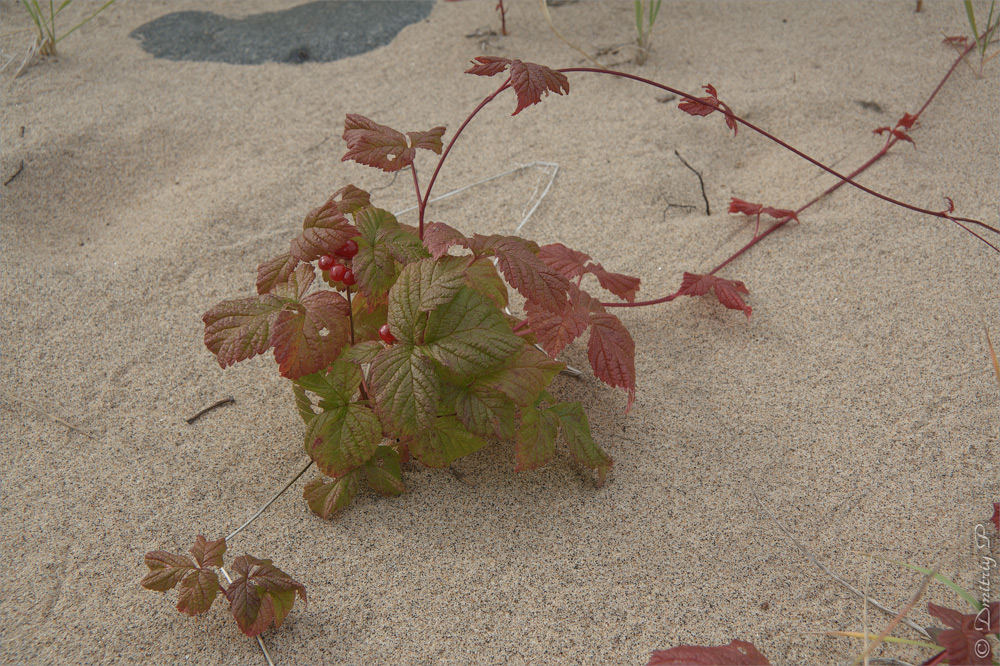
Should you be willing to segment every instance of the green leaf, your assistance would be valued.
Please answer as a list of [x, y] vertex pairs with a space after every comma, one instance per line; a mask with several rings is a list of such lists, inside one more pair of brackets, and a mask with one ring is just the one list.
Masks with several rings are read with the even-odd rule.
[[304, 488], [304, 496], [310, 509], [321, 518], [328, 520], [332, 515], [348, 506], [356, 494], [358, 487], [358, 471], [356, 470], [336, 479], [329, 481], [320, 478], [310, 481]]
[[511, 285], [528, 300], [532, 301], [553, 312], [560, 312], [566, 303], [569, 284], [567, 278], [549, 266], [538, 256], [540, 249], [536, 243], [514, 236], [504, 236], [498, 235], [484, 236], [476, 234], [466, 245], [477, 254], [487, 254], [497, 257], [497, 266]]
[[515, 447], [515, 453], [517, 464], [515, 468], [517, 472], [539, 468], [552, 460], [555, 454], [555, 440], [559, 427], [559, 417], [547, 409], [543, 410], [530, 408], [523, 411], [521, 426], [518, 431]]
[[[208, 611], [221, 588], [217, 573], [208, 569], [197, 569], [183, 579], [179, 587], [179, 594], [177, 608], [180, 612], [193, 616]], [[221, 559], [219, 564], [214, 566], [221, 566]]]
[[[352, 259], [352, 269], [357, 280], [358, 289], [369, 301], [379, 301], [396, 281], [400, 267], [395, 255], [404, 255], [398, 245], [409, 242], [406, 237], [411, 235], [401, 229], [394, 216], [387, 211], [372, 207], [359, 210], [354, 215], [360, 237], [357, 241], [359, 248], [357, 255]], [[421, 244], [418, 239], [414, 238], [417, 245]]]
[[465, 268], [466, 285], [492, 301], [501, 309], [507, 307], [509, 303], [509, 294], [506, 284], [500, 276], [492, 261], [482, 258], [471, 257], [471, 263]]
[[405, 491], [405, 486], [402, 480], [400, 457], [397, 451], [387, 446], [379, 446], [372, 457], [365, 465], [365, 469], [369, 485], [383, 496], [396, 496]]
[[259, 635], [273, 622], [276, 627], [280, 626], [293, 606], [296, 594], [306, 603], [306, 594], [305, 587], [273, 565], [270, 559], [261, 560], [249, 555], [238, 557], [233, 561], [233, 569], [237, 576], [224, 593], [231, 605], [232, 612], [241, 631], [251, 637]]
[[317, 413], [314, 411], [312, 401], [305, 391], [300, 385], [293, 383], [292, 387], [297, 410], [304, 423], [308, 425]]
[[276, 360], [281, 374], [290, 379], [296, 379], [323, 369], [333, 361], [348, 342], [350, 337], [349, 305], [343, 297], [333, 291], [321, 291], [308, 295], [300, 304], [287, 307], [279, 313], [275, 321], [272, 340]]
[[[351, 300], [356, 344], [366, 341], [379, 341], [379, 329], [387, 320], [388, 305], [386, 295], [376, 301], [369, 301], [362, 292], [355, 292]], [[381, 342], [378, 343], [381, 349]]]
[[397, 340], [408, 343], [419, 343], [426, 319], [420, 315], [453, 300], [465, 282], [464, 264], [468, 261], [460, 257], [444, 257], [438, 260], [427, 259], [405, 266], [389, 293], [388, 323]]
[[223, 368], [263, 353], [271, 347], [272, 327], [278, 314], [287, 303], [286, 300], [270, 295], [262, 295], [248, 298], [223, 301], [215, 306], [203, 315], [202, 319], [205, 325], [204, 343], [209, 350], [216, 355], [219, 365]]
[[370, 363], [378, 353], [384, 348], [383, 344], [373, 341], [367, 341], [356, 344], [348, 349], [337, 358], [340, 360], [358, 365], [362, 365]]
[[513, 334], [507, 321], [495, 304], [471, 289], [463, 286], [452, 299], [430, 313], [423, 338], [427, 354], [456, 374], [471, 378], [488, 372], [500, 366], [523, 348], [524, 344], [520, 338]]
[[332, 477], [339, 477], [362, 465], [370, 459], [382, 438], [381, 423], [369, 407], [354, 403], [324, 411], [309, 421], [305, 436], [305, 447], [308, 454], [316, 463], [321, 472]]
[[520, 351], [502, 368], [477, 380], [504, 394], [522, 408], [534, 404], [543, 390], [550, 384], [552, 380], [567, 365], [552, 359], [532, 346], [524, 345]]
[[477, 380], [467, 387], [460, 388], [456, 396], [455, 409], [457, 418], [470, 432], [484, 437], [495, 436], [500, 439], [513, 439], [515, 429], [515, 403], [502, 393], [497, 391]]
[[394, 434], [412, 434], [430, 425], [436, 411], [438, 396], [441, 390], [441, 382], [430, 359], [420, 355], [412, 345], [397, 343], [378, 353], [371, 363], [369, 374], [369, 380], [379, 413]]
[[420, 432], [408, 442], [409, 450], [414, 457], [428, 467], [443, 468], [451, 464], [454, 460], [472, 453], [486, 445], [487, 441], [469, 432], [453, 415], [435, 418], [430, 427]]
[[159, 550], [146, 553], [144, 560], [150, 571], [140, 582], [141, 586], [151, 590], [165, 592], [175, 587], [184, 577], [197, 568], [195, 564], [187, 557], [165, 551]]
[[303, 389], [317, 395], [320, 399], [319, 406], [323, 409], [331, 409], [346, 405], [354, 400], [361, 382], [361, 373], [358, 367], [339, 358], [325, 371], [301, 377], [293, 382]]
[[569, 446], [572, 457], [578, 462], [598, 472], [600, 482], [602, 485], [607, 472], [613, 464], [612, 460], [593, 440], [591, 434], [587, 417], [580, 402], [555, 404], [547, 410], [558, 416], [560, 422], [562, 437]]

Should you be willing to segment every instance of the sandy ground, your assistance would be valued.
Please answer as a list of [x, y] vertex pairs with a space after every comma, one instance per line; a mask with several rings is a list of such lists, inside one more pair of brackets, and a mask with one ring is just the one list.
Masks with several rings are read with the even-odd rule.
[[[266, 556], [308, 587], [310, 604], [262, 636], [277, 664], [645, 664], [652, 649], [752, 641], [775, 664], [840, 664], [860, 654], [860, 642], [813, 632], [862, 629], [863, 603], [810, 563], [758, 504], [755, 495], [826, 565], [888, 606], [903, 607], [921, 576], [867, 555], [933, 566], [974, 591], [980, 564], [972, 536], [998, 498], [1000, 401], [986, 350], [984, 321], [1000, 342], [1000, 256], [954, 225], [910, 213], [843, 188], [722, 272], [749, 285], [753, 318], [693, 298], [620, 313], [637, 342], [638, 398], [626, 417], [624, 395], [590, 378], [556, 380], [559, 396], [586, 404], [595, 436], [616, 460], [602, 489], [564, 453], [540, 472], [514, 474], [512, 445], [501, 443], [455, 463], [464, 478], [414, 465], [404, 470], [409, 492], [390, 500], [364, 490], [344, 515], [328, 523], [311, 514], [301, 496], [303, 479], [230, 544], [230, 553]], [[2, 189], [0, 475], [0, 656], [7, 663], [265, 663], [256, 642], [241, 635], [222, 603], [197, 620], [176, 613], [175, 598], [140, 589], [145, 551], [186, 549], [196, 533], [218, 538], [235, 528], [295, 474], [305, 460], [291, 390], [267, 357], [223, 371], [203, 345], [202, 313], [220, 300], [251, 295], [257, 263], [284, 251], [306, 212], [347, 182], [374, 190], [377, 205], [399, 211], [412, 203], [411, 182], [341, 161], [343, 116], [353, 111], [406, 131], [447, 125], [450, 134], [496, 83], [462, 74], [470, 59], [485, 52], [565, 68], [587, 62], [551, 34], [534, 2], [509, 2], [509, 37], [467, 38], [479, 28], [499, 28], [492, 0], [443, 3], [384, 48], [335, 62], [246, 66], [156, 59], [129, 33], [170, 11], [206, 9], [202, 1], [120, 1], [59, 45], [63, 53], [11, 79], [16, 62], [3, 73], [2, 176], [24, 170]], [[749, 131], [734, 139], [719, 118], [691, 118], [651, 89], [610, 77], [575, 75], [571, 91], [511, 118], [513, 96], [502, 97], [471, 124], [437, 184], [438, 194], [534, 160], [559, 163], [558, 178], [522, 233], [542, 243], [565, 241], [614, 270], [641, 276], [646, 298], [671, 294], [684, 271], [705, 272], [749, 240], [754, 224], [725, 212], [730, 196], [796, 209], [834, 180]], [[631, 2], [574, 2], [550, 10], [562, 34], [608, 63], [692, 92], [711, 82], [735, 111], [829, 164], [850, 171], [882, 145], [870, 131], [919, 108], [955, 59], [941, 36], [969, 32], [960, 2], [888, 3], [664, 3], [648, 64], [633, 64]], [[981, 80], [962, 65], [912, 133], [918, 146], [901, 145], [860, 179], [871, 187], [918, 205], [940, 209], [948, 195], [962, 215], [998, 224], [1000, 65], [994, 60]], [[470, 232], [511, 232], [546, 177], [533, 169], [489, 183], [433, 207], [430, 217]], [[209, 6], [231, 18], [287, 8], [296, 2], [223, 0]], [[927, 626], [926, 599], [966, 610], [952, 592], [934, 584], [910, 617]], [[28, 24], [20, 6], [2, 0], [3, 33]], [[932, 652], [888, 645], [875, 653], [918, 663]], [[3, 54], [20, 58], [28, 33], [3, 36]], [[673, 151], [703, 174], [712, 214], [706, 216], [697, 180]], [[186, 417], [228, 395], [236, 400], [189, 425]], [[586, 368], [586, 346], [575, 344], [566, 361]], [[869, 608], [875, 630], [889, 618]]]

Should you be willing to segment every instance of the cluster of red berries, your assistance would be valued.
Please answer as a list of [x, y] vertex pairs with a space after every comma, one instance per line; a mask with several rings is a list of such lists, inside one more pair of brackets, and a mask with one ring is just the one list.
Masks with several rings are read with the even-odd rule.
[[[318, 265], [321, 271], [327, 272], [331, 282], [335, 283], [339, 282], [349, 287], [356, 283], [356, 278], [352, 269], [349, 268], [343, 263], [338, 262], [334, 256], [324, 255], [318, 259]], [[358, 252], [358, 244], [352, 239], [348, 239], [341, 247], [336, 250], [334, 254], [338, 257], [350, 261]]]

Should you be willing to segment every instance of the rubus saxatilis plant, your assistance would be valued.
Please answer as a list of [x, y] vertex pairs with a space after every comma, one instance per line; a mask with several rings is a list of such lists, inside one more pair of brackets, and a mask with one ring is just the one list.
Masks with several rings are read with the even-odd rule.
[[[565, 365], [554, 358], [569, 344], [588, 332], [588, 358], [596, 378], [627, 393], [626, 414], [635, 398], [634, 341], [610, 308], [663, 304], [681, 295], [698, 296], [712, 293], [723, 306], [751, 315], [745, 283], [714, 274], [816, 201], [793, 212], [734, 199], [730, 211], [779, 219], [723, 264], [706, 273], [685, 273], [679, 290], [665, 297], [637, 303], [640, 279], [608, 271], [584, 252], [557, 243], [542, 246], [514, 235], [469, 235], [441, 222], [424, 222], [431, 190], [454, 143], [478, 112], [505, 90], [514, 89], [517, 100], [514, 116], [551, 93], [568, 94], [570, 72], [589, 72], [631, 79], [681, 96], [680, 110], [697, 117], [720, 113], [734, 134], [742, 123], [853, 186], [898, 206], [953, 221], [999, 252], [996, 246], [970, 227], [977, 226], [997, 235], [1000, 231], [980, 221], [953, 216], [954, 206], [936, 212], [903, 203], [857, 184], [838, 173], [735, 115], [710, 84], [701, 98], [631, 74], [587, 68], [554, 69], [513, 59], [480, 55], [467, 73], [488, 77], [507, 72], [507, 79], [474, 109], [445, 146], [443, 126], [404, 134], [360, 115], [348, 114], [343, 135], [348, 150], [342, 158], [392, 173], [408, 167], [412, 175], [419, 217], [417, 226], [402, 224], [390, 213], [373, 205], [369, 193], [347, 184], [304, 218], [303, 229], [286, 251], [258, 266], [255, 296], [221, 302], [204, 314], [205, 343], [223, 368], [272, 350], [281, 375], [291, 380], [296, 406], [305, 425], [304, 448], [324, 476], [308, 483], [303, 493], [310, 509], [325, 519], [349, 505], [363, 481], [387, 497], [403, 493], [402, 464], [412, 458], [429, 467], [442, 468], [496, 440], [513, 440], [517, 471], [535, 469], [552, 461], [560, 443], [603, 484], [613, 460], [593, 438], [582, 403], [559, 401], [547, 388]], [[247, 581], [236, 594], [226, 590], [241, 629], [251, 635], [284, 618], [302, 587], [264, 560], [238, 558]], [[207, 573], [202, 536], [192, 550], [196, 562], [158, 550], [147, 555], [149, 588], [163, 591], [181, 582], [180, 611], [194, 613], [206, 611], [218, 582]], [[415, 159], [419, 149], [441, 155], [426, 187], [421, 192]], [[584, 278], [620, 299], [603, 303], [584, 289]], [[524, 298], [523, 316], [509, 310], [510, 286]], [[265, 574], [253, 575], [253, 565], [275, 571], [278, 584]], [[250, 600], [253, 613], [235, 605], [233, 598]], [[865, 169], [900, 139], [894, 135]]]

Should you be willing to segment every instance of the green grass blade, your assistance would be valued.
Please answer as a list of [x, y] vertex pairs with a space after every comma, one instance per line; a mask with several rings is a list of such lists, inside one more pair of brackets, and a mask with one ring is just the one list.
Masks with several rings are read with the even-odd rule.
[[635, 13], [637, 36], [641, 44], [642, 36], [642, 26], [643, 8], [643, 4], [641, 0], [635, 0], [634, 6], [635, 8]]
[[108, 0], [92, 14], [56, 40], [57, 43], [74, 32], [76, 30], [81, 27], [92, 19], [115, 1], [116, 0]]
[[964, 5], [968, 20], [973, 33], [973, 36], [977, 45], [977, 50], [979, 50], [981, 54], [984, 52], [984, 48], [981, 42], [976, 24], [974, 11], [971, 0], [964, 0]]
[[933, 573], [931, 569], [926, 568], [900, 561], [888, 560], [891, 563], [911, 569], [926, 575], [931, 575], [934, 579], [948, 587], [964, 600], [968, 602], [977, 612], [982, 609], [982, 605], [973, 595], [953, 581], [940, 573]]
[[[880, 639], [885, 642], [924, 647], [934, 649], [941, 649], [937, 644], [891, 636], [885, 636]], [[823, 635], [860, 638], [864, 638], [865, 634], [861, 632], [839, 631], [827, 631]], [[869, 633], [867, 636], [869, 640], [876, 640], [879, 636]]]
[[40, 11], [37, 5], [37, 0], [22, 0], [22, 4], [28, 12], [37, 28], [40, 36], [43, 35], [43, 29]]
[[649, 24], [650, 28], [652, 28], [656, 20], [661, 4], [662, 0], [655, 0], [651, 3], [650, 12]]

